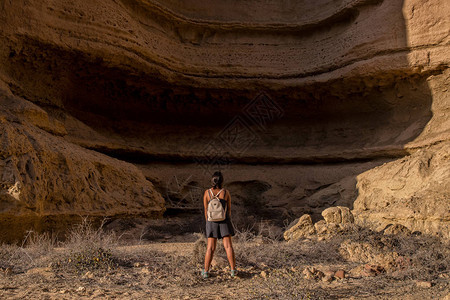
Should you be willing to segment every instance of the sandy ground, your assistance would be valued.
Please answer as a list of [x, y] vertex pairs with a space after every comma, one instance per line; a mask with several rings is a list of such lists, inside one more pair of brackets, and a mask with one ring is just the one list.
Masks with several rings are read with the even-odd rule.
[[[349, 276], [345, 279], [328, 282], [304, 279], [300, 274], [302, 270], [261, 269], [239, 265], [239, 277], [230, 278], [227, 267], [216, 266], [212, 269], [210, 278], [201, 280], [198, 268], [186, 266], [190, 261], [195, 247], [195, 243], [153, 243], [144, 245], [124, 246], [117, 248], [119, 255], [127, 259], [127, 263], [110, 270], [87, 272], [81, 274], [61, 272], [51, 267], [34, 267], [22, 272], [4, 271], [0, 277], [0, 299], [7, 299], [275, 299], [445, 299], [449, 299], [450, 287], [448, 278], [442, 278], [431, 282], [432, 287], [426, 287], [414, 280], [394, 280], [388, 276], [366, 277], [358, 278]], [[349, 269], [350, 265], [314, 265], [319, 269]], [[158, 264], [161, 268], [154, 268], [153, 264]]]

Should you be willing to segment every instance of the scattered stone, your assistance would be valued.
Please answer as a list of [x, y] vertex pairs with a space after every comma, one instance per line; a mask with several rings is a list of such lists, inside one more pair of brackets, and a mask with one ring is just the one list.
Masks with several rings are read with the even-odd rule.
[[322, 281], [325, 282], [329, 282], [333, 281], [333, 276], [329, 275], [325, 275], [322, 277]]
[[307, 267], [303, 270], [302, 274], [304, 275], [304, 278], [310, 280], [308, 279], [313, 279], [314, 277], [314, 273], [316, 270], [315, 268], [311, 267]]
[[94, 274], [90, 271], [87, 271], [83, 276], [83, 278], [93, 279], [94, 278]]
[[133, 266], [137, 268], [141, 267], [143, 265], [141, 263], [137, 262], [136, 263], [135, 262]]
[[365, 270], [363, 265], [359, 265], [349, 270], [348, 273], [350, 276], [356, 278], [364, 277], [366, 276], [362, 273], [365, 273]]
[[267, 274], [266, 271], [262, 271], [260, 274], [262, 278], [266, 279], [267, 278]]
[[304, 215], [291, 223], [291, 224], [288, 228], [284, 233], [284, 239], [288, 241], [291, 240], [299, 240], [299, 239], [308, 237], [314, 234], [315, 233], [315, 229], [312, 222], [311, 216], [307, 214]]
[[325, 277], [325, 275], [322, 271], [318, 270], [317, 271], [314, 275], [315, 275], [315, 279], [319, 280]]
[[4, 269], [1, 269], [4, 274], [4, 275], [8, 276], [12, 274], [13, 272], [12, 273], [12, 268], [8, 267]]
[[412, 263], [411, 259], [404, 256], [398, 256], [395, 261], [397, 268], [402, 270], [411, 267]]
[[345, 271], [341, 269], [339, 270], [337, 270], [334, 275], [335, 278], [340, 279], [344, 279], [345, 277]]
[[325, 275], [322, 271], [315, 269], [317, 268], [311, 267], [307, 267], [303, 270], [302, 274], [303, 274], [305, 279], [309, 279], [309, 280], [313, 279], [318, 280], [322, 279]]
[[87, 289], [85, 287], [81, 286], [77, 288], [77, 291], [79, 292], [83, 292]]
[[432, 287], [432, 283], [428, 281], [416, 281], [416, 285], [419, 287], [424, 288], [430, 288]]
[[385, 273], [385, 269], [382, 266], [376, 265], [365, 264], [364, 269], [361, 273], [362, 276], [367, 277], [372, 277], [380, 275], [381, 273]]

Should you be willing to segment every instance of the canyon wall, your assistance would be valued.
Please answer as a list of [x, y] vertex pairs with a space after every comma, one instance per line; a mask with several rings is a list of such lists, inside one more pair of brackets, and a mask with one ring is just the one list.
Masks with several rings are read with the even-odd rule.
[[0, 111], [2, 148], [0, 154], [0, 219], [2, 240], [17, 240], [27, 228], [53, 229], [57, 224], [62, 227], [80, 214], [102, 217], [162, 216], [166, 208], [195, 208], [212, 170], [222, 168], [238, 209], [244, 217], [255, 201], [264, 207], [261, 217], [281, 219], [308, 213], [319, 219], [322, 210], [335, 204], [352, 208], [358, 220], [377, 228], [398, 222], [414, 230], [448, 236], [450, 216], [448, 176], [449, 170], [448, 144], [450, 133], [449, 101], [450, 5], [445, 1], [394, 0], [288, 1], [205, 1], [111, 0], [74, 1], [0, 0]]

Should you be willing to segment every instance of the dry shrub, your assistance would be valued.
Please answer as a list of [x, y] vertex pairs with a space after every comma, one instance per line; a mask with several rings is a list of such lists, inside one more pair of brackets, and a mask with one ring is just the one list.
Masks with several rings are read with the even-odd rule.
[[[202, 269], [204, 265], [204, 261], [206, 252], [207, 245], [207, 241], [206, 237], [202, 234], [196, 234], [197, 238], [196, 243], [195, 241], [194, 248], [192, 254], [192, 258], [191, 263], [192, 261], [192, 266], [198, 269]], [[220, 239], [217, 243], [215, 252], [214, 253], [214, 258], [221, 258], [222, 261], [224, 261], [228, 262], [226, 254], [226, 252], [223, 246], [223, 243]]]
[[72, 250], [82, 250], [95, 248], [99, 248], [110, 249], [118, 245], [118, 239], [114, 232], [105, 232], [103, 228], [106, 221], [105, 219], [98, 227], [94, 226], [93, 221], [87, 217], [83, 217], [80, 223], [73, 226], [67, 235], [65, 241], [62, 245], [67, 249]]
[[354, 225], [341, 235], [333, 238], [336, 240], [349, 240], [353, 242], [365, 243], [369, 244], [374, 251], [383, 251], [386, 253], [395, 253], [395, 256], [400, 256], [401, 258], [393, 267], [397, 270], [387, 275], [400, 279], [432, 280], [437, 278], [441, 274], [450, 274], [450, 245], [449, 241], [437, 237], [419, 233], [386, 235], [381, 232], [376, 232], [367, 228]]
[[271, 240], [275, 240], [279, 241], [283, 240], [284, 231], [281, 227], [265, 222], [260, 222], [258, 227], [258, 231], [257, 235], [260, 236], [267, 238]]
[[2, 244], [0, 247], [0, 268], [4, 269], [11, 268], [17, 263], [15, 262], [19, 262], [24, 260], [24, 256], [21, 252], [20, 247], [16, 245]]
[[[253, 299], [327, 299], [346, 296], [359, 295], [375, 295], [381, 290], [392, 284], [392, 278], [397, 282], [403, 282], [404, 279], [433, 281], [438, 280], [440, 275], [450, 273], [450, 248], [449, 241], [430, 236], [417, 234], [407, 235], [388, 235], [355, 225], [347, 228], [347, 230], [326, 240], [319, 241], [307, 239], [291, 242], [272, 240], [258, 236], [250, 232], [239, 232], [235, 243], [236, 255], [238, 266], [251, 266], [259, 272], [264, 271], [265, 275], [249, 282], [246, 288]], [[402, 258], [403, 264], [395, 265], [394, 271], [379, 275], [369, 284], [362, 284], [356, 291], [343, 289], [335, 290], [323, 290], [312, 282], [304, 279], [301, 271], [307, 266], [316, 264], [341, 265], [346, 265], [346, 270], [367, 262], [361, 261], [356, 264], [341, 256], [339, 250], [343, 241], [350, 241], [357, 243], [365, 243], [371, 245], [368, 249], [380, 250], [393, 253]]]
[[[369, 249], [386, 253], [395, 253], [394, 257], [401, 256], [402, 261], [392, 267], [397, 271], [388, 275], [404, 278], [427, 280], [435, 279], [441, 274], [450, 273], [450, 246], [448, 241], [422, 234], [404, 235], [388, 235], [355, 225], [347, 228], [344, 232], [321, 241], [307, 239], [289, 242], [281, 241], [254, 234], [252, 230], [244, 231], [237, 231], [235, 247], [236, 259], [239, 265], [256, 267], [260, 269], [271, 268], [289, 268], [318, 263], [338, 264], [342, 263], [353, 264], [340, 254], [341, 244], [345, 241], [351, 241], [357, 243], [365, 243], [370, 245]], [[359, 261], [359, 263], [370, 263], [370, 261]], [[368, 253], [367, 257], [371, 257], [373, 253]]]
[[194, 267], [199, 267], [203, 266], [206, 250], [207, 245], [207, 241], [206, 237], [202, 234], [198, 233], [197, 235], [196, 233], [197, 239], [195, 243], [192, 255], [192, 263]]
[[308, 240], [288, 242], [276, 240], [272, 240], [259, 236], [252, 238], [248, 238], [248, 234], [245, 234], [245, 239], [240, 236], [239, 239], [235, 244], [236, 259], [240, 265], [251, 266], [262, 269], [269, 268], [288, 268], [301, 266], [307, 264], [328, 262], [333, 263], [342, 262], [343, 260], [338, 251], [339, 244], [332, 240], [320, 241], [310, 241]]
[[80, 223], [74, 226], [68, 234], [64, 243], [62, 243], [64, 250], [55, 260], [53, 266], [55, 269], [80, 273], [88, 271], [105, 270], [109, 270], [117, 267], [119, 263], [119, 259], [114, 254], [114, 250], [118, 244], [118, 239], [114, 233], [106, 233], [103, 229], [105, 219], [97, 229], [90, 218], [84, 217]]
[[39, 234], [33, 231], [29, 231], [20, 245], [8, 245], [4, 244], [0, 246], [0, 268], [4, 269], [9, 268], [15, 272], [22, 272], [32, 268], [41, 266], [47, 263], [49, 255], [53, 253], [54, 248], [56, 244], [56, 237], [48, 233]]
[[436, 237], [424, 235], [412, 236], [395, 237], [396, 245], [394, 248], [399, 254], [406, 258], [411, 264], [404, 266], [392, 275], [400, 279], [405, 279], [405, 278], [421, 280], [432, 280], [438, 278], [439, 275], [444, 274], [450, 275], [450, 242], [447, 240], [442, 240]]

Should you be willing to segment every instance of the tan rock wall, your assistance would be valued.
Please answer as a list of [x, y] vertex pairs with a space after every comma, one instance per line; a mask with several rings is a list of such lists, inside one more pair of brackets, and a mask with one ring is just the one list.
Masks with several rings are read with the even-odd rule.
[[[36, 106], [24, 100], [2, 94], [0, 98], [1, 107], [0, 112], [0, 204], [0, 236], [3, 241], [19, 240], [26, 230], [32, 229], [57, 231], [63, 229], [81, 216], [105, 217], [128, 216], [141, 216], [160, 217], [164, 211], [164, 200], [151, 184], [136, 167], [130, 164], [95, 152], [67, 142], [60, 136], [56, 136], [35, 126], [36, 125], [45, 129], [48, 125], [48, 116]], [[49, 132], [56, 132], [50, 128]]]
[[419, 150], [410, 156], [391, 162], [365, 172], [357, 177], [358, 182], [357, 186], [359, 194], [354, 204], [354, 214], [360, 221], [374, 224], [380, 231], [389, 224], [402, 224], [412, 231], [421, 231], [441, 235], [448, 239], [450, 231], [450, 183], [448, 179], [450, 175], [450, 163], [449, 158], [450, 144], [446, 142]]
[[[245, 117], [254, 139], [242, 154], [222, 143], [219, 149], [237, 163], [254, 166], [256, 171], [244, 170], [239, 181], [246, 182], [267, 178], [265, 196], [274, 207], [301, 214], [310, 213], [315, 219], [327, 206], [346, 205], [360, 213], [359, 219], [378, 223], [399, 222], [410, 229], [436, 233], [447, 228], [448, 218], [440, 212], [448, 203], [448, 187], [444, 184], [433, 186], [432, 182], [447, 174], [446, 154], [450, 131], [448, 91], [450, 51], [450, 5], [444, 0], [421, 1], [417, 0], [223, 1], [136, 0], [104, 1], [0, 0], [0, 77], [2, 124], [2, 199], [5, 213], [44, 215], [89, 213], [95, 215], [133, 214], [143, 212], [162, 214], [164, 201], [140, 171], [144, 168], [157, 181], [173, 171], [172, 162], [188, 164], [205, 156], [205, 142], [217, 138], [236, 116], [242, 116], [243, 107], [263, 90], [283, 109], [279, 117], [263, 129]], [[286, 179], [279, 168], [268, 168], [266, 164], [295, 164], [296, 176]], [[439, 162], [433, 167], [427, 166], [425, 175], [416, 170], [415, 163], [426, 157]], [[340, 173], [334, 164], [326, 171], [322, 165], [312, 171], [305, 164], [348, 163]], [[358, 175], [369, 164], [373, 165], [398, 160]], [[400, 180], [397, 173], [404, 177], [404, 187], [391, 189], [390, 185]], [[431, 197], [435, 200], [424, 209], [421, 203]], [[139, 169], [122, 160], [140, 162]], [[167, 162], [165, 169], [149, 162]], [[114, 159], [98, 152], [122, 159]], [[416, 174], [409, 179], [408, 172]]]

